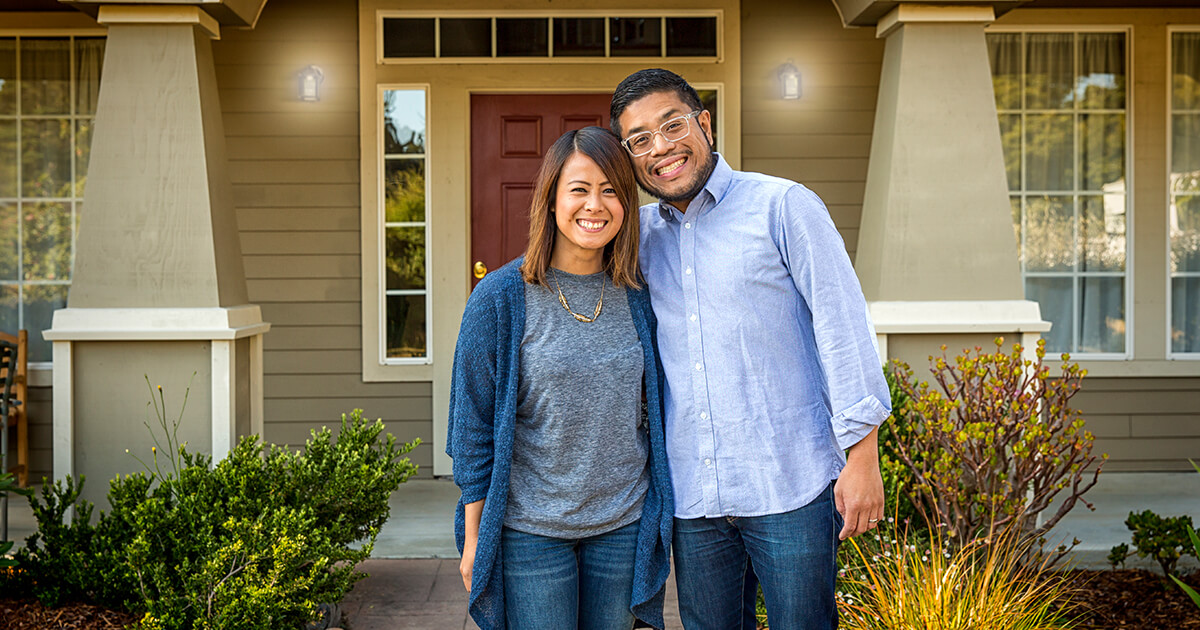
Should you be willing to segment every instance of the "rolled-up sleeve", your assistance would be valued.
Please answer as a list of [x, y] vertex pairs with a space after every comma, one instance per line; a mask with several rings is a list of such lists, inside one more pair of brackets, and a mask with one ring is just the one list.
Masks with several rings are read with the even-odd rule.
[[780, 246], [796, 287], [810, 308], [818, 356], [828, 389], [834, 435], [840, 448], [844, 450], [857, 443], [890, 415], [890, 395], [883, 373], [865, 300], [842, 240], [824, 204], [811, 190], [797, 185], [786, 193], [779, 215]]

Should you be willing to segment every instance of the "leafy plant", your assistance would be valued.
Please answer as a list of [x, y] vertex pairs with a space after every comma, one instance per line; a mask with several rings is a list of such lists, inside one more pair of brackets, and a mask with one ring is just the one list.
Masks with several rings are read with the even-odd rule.
[[[227, 457], [214, 465], [208, 456], [190, 453], [168, 433], [167, 443], [175, 452], [170, 471], [152, 470], [112, 479], [108, 496], [111, 509], [91, 525], [92, 505], [78, 498], [82, 484], [69, 479], [44, 488], [42, 500], [32, 501], [39, 528], [19, 557], [27, 570], [16, 586], [52, 606], [73, 599], [90, 600], [143, 615], [140, 629], [252, 630], [300, 627], [315, 616], [319, 603], [339, 601], [360, 576], [353, 566], [369, 556], [376, 535], [388, 516], [389, 494], [417, 470], [405, 456], [419, 441], [400, 445], [392, 435], [382, 436], [382, 421], [366, 421], [357, 410], [343, 417], [337, 440], [327, 427], [313, 433], [302, 451], [261, 444], [256, 437], [242, 439]], [[76, 506], [69, 524], [62, 520], [69, 506]]]
[[[1189, 597], [1197, 607], [1200, 607], [1200, 593], [1185, 583], [1173, 574], [1171, 578]], [[1189, 527], [1188, 532], [1189, 538], [1192, 545], [1193, 556], [1200, 557], [1200, 536], [1197, 536], [1197, 532]], [[1200, 465], [1197, 465], [1195, 461], [1189, 460], [1193, 467], [1200, 474]]]
[[1050, 571], [1046, 565], [1027, 564], [1029, 539], [1018, 532], [1002, 531], [989, 538], [980, 538], [963, 547], [952, 546], [943, 536], [921, 532], [914, 536], [878, 537], [875, 543], [861, 537], [848, 541], [857, 561], [842, 571], [838, 593], [841, 627], [851, 630], [976, 630], [982, 628], [1001, 628], [1015, 630], [1044, 630], [1074, 628], [1071, 598], [1073, 592], [1064, 574]]
[[1145, 510], [1139, 513], [1131, 512], [1124, 523], [1132, 533], [1132, 541], [1137, 551], [1131, 552], [1128, 545], [1123, 543], [1112, 548], [1108, 560], [1113, 565], [1123, 564], [1126, 558], [1135, 554], [1143, 558], [1151, 558], [1159, 564], [1165, 577], [1175, 576], [1177, 562], [1184, 555], [1196, 555], [1195, 549], [1190, 546], [1190, 535], [1195, 536], [1191, 516], [1163, 517], [1150, 510]]
[[[894, 453], [911, 475], [914, 506], [932, 529], [945, 528], [946, 536], [964, 547], [979, 537], [992, 538], [1003, 529], [1019, 535], [1023, 541], [1038, 541], [1079, 502], [1093, 508], [1082, 496], [1097, 482], [1101, 466], [1086, 470], [1099, 459], [1092, 452], [1094, 439], [1079, 412], [1069, 406], [1086, 373], [1064, 355], [1061, 373], [1052, 379], [1044, 363], [1044, 341], [1038, 341], [1034, 360], [1024, 358], [1024, 347], [1015, 343], [1007, 354], [999, 337], [994, 352], [985, 353], [979, 346], [950, 359], [945, 356], [931, 358], [932, 383], [915, 381], [910, 367], [894, 360], [892, 369], [896, 385], [906, 398], [898, 412], [907, 422], [894, 424]], [[1061, 493], [1064, 497], [1055, 512], [1046, 511]]]
[[[10, 473], [4, 472], [0, 472], [0, 499], [7, 500], [9, 493], [29, 497], [33, 492], [29, 489], [20, 487], [16, 482], [14, 476]], [[15, 544], [11, 541], [0, 539], [0, 569], [10, 569], [18, 563], [7, 556]]]

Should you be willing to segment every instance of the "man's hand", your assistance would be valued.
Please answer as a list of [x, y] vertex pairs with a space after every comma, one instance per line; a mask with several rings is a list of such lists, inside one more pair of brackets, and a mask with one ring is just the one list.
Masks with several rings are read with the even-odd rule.
[[835, 485], [835, 506], [844, 519], [844, 526], [839, 535], [839, 540], [844, 540], [877, 527], [884, 517], [884, 493], [878, 454], [878, 427], [867, 436], [848, 450], [847, 463]]

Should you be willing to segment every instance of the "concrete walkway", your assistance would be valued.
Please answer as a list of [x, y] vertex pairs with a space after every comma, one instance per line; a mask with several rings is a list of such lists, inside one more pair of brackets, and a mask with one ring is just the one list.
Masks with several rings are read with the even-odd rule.
[[[453, 536], [453, 513], [459, 492], [451, 481], [422, 479], [407, 482], [390, 498], [391, 516], [379, 535], [371, 559], [360, 566], [370, 576], [359, 582], [343, 603], [344, 624], [352, 630], [366, 630], [476, 628], [466, 615], [467, 596], [458, 573], [458, 555]], [[1073, 537], [1081, 540], [1072, 557], [1077, 567], [1108, 568], [1105, 559], [1113, 545], [1131, 540], [1123, 523], [1129, 512], [1150, 509], [1164, 516], [1192, 515], [1200, 520], [1200, 476], [1195, 473], [1105, 473], [1098, 485], [1085, 496], [1096, 505], [1095, 512], [1078, 505], [1052, 533], [1056, 538], [1069, 541]], [[26, 501], [18, 496], [10, 505], [10, 539], [21, 541], [33, 531], [34, 523]], [[673, 630], [683, 627], [679, 625], [674, 580], [668, 580], [667, 626]], [[1132, 559], [1127, 565], [1157, 569], [1151, 561]]]

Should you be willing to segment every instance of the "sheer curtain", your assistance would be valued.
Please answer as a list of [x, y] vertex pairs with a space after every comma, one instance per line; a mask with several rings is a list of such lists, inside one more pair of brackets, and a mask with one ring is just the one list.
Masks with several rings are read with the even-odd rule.
[[1173, 69], [1172, 76], [1172, 119], [1171, 202], [1169, 224], [1171, 240], [1172, 306], [1172, 352], [1200, 352], [1200, 33], [1174, 33], [1172, 44]]

